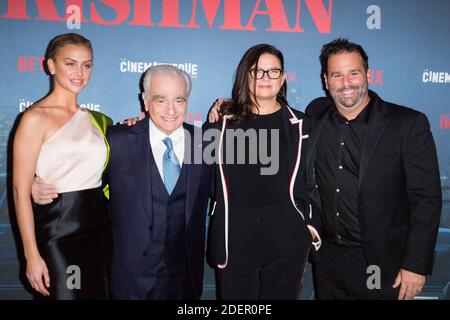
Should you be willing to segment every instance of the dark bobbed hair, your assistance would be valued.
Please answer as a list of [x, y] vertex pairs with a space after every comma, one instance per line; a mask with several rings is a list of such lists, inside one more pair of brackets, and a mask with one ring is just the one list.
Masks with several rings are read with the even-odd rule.
[[[256, 83], [252, 93], [249, 89], [249, 72], [253, 65], [258, 69], [258, 61], [261, 55], [266, 54], [270, 54], [276, 56], [280, 62], [282, 71], [284, 72], [284, 61], [283, 54], [275, 46], [267, 44], [258, 44], [248, 49], [239, 62], [236, 72], [232, 92], [232, 100], [224, 103], [221, 107], [220, 114], [231, 116], [231, 122], [241, 122], [252, 117], [254, 115], [252, 112], [252, 108], [254, 105], [258, 109], [258, 103], [255, 95]], [[288, 105], [287, 98], [287, 85], [285, 81], [278, 94], [276, 99], [279, 104], [283, 107]]]

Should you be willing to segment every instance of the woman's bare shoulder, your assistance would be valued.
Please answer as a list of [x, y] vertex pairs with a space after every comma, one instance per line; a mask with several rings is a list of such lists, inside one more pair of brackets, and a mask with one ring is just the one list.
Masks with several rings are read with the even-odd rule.
[[38, 122], [43, 124], [41, 125], [45, 125], [45, 122], [49, 121], [51, 118], [56, 108], [51, 106], [50, 106], [44, 102], [46, 101], [42, 101], [34, 104], [24, 112], [23, 116], [21, 121], [30, 122], [30, 123], [34, 123]]
[[29, 131], [27, 130], [32, 130], [38, 135], [46, 135], [46, 132], [51, 129], [54, 125], [55, 112], [57, 108], [42, 104], [39, 102], [34, 104], [24, 112], [22, 118], [21, 118], [19, 127], [22, 127], [22, 130]]

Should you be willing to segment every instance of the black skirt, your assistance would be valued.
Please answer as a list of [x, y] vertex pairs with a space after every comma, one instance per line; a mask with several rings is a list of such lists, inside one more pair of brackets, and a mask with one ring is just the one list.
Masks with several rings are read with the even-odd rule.
[[[97, 188], [58, 194], [58, 198], [48, 205], [36, 205], [34, 209], [36, 237], [39, 251], [47, 266], [50, 278], [50, 296], [44, 298], [60, 300], [98, 299], [108, 299], [108, 282], [111, 246], [110, 224], [108, 218], [108, 203], [101, 188]], [[44, 297], [39, 294], [39, 299]]]

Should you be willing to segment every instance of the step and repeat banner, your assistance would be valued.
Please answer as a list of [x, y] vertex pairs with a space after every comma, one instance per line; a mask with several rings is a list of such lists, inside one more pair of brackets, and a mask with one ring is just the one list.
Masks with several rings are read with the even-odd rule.
[[[194, 82], [186, 121], [199, 123], [203, 122], [212, 103], [216, 97], [230, 97], [234, 73], [240, 58], [249, 47], [259, 43], [274, 44], [284, 53], [288, 75], [288, 99], [292, 107], [303, 110], [312, 99], [325, 95], [320, 78], [319, 54], [322, 45], [338, 37], [345, 37], [363, 46], [368, 54], [371, 75], [370, 88], [386, 100], [422, 111], [428, 116], [438, 150], [444, 201], [441, 224], [437, 243], [434, 273], [429, 278], [421, 298], [449, 299], [450, 265], [450, 14], [450, 1], [443, 0], [0, 0], [0, 205], [0, 299], [31, 299], [30, 294], [24, 281], [17, 227], [14, 223], [11, 190], [11, 130], [18, 115], [48, 92], [49, 82], [42, 65], [46, 46], [53, 37], [61, 33], [74, 32], [79, 33], [91, 40], [94, 48], [94, 71], [89, 85], [78, 97], [82, 107], [103, 112], [111, 117], [115, 122], [141, 114], [139, 79], [147, 67], [158, 64], [173, 64], [189, 73]], [[206, 268], [203, 299], [215, 299], [214, 272]], [[314, 296], [309, 271], [300, 298], [309, 299]]]

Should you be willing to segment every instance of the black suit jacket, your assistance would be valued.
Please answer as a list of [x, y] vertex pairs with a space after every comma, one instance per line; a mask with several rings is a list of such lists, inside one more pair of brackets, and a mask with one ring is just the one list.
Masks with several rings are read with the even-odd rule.
[[[212, 190], [212, 204], [216, 202], [215, 210], [209, 221], [209, 226], [207, 256], [208, 263], [213, 267], [223, 263], [226, 259], [225, 238], [225, 224], [224, 201], [222, 190], [223, 188], [219, 172], [219, 167], [217, 163], [214, 167]], [[302, 143], [300, 163], [295, 180], [293, 195], [296, 207], [303, 213], [305, 220], [305, 226], [310, 225], [318, 229], [319, 217], [310, 213], [308, 193], [306, 186], [306, 149], [308, 148], [309, 138], [303, 138]], [[293, 173], [297, 158], [299, 138], [298, 126], [291, 122], [292, 116], [287, 107], [283, 107], [282, 114], [285, 133], [287, 138], [287, 147], [289, 158], [289, 171], [290, 177]], [[299, 119], [303, 119], [303, 135], [308, 135], [310, 131], [310, 119], [303, 113], [291, 108], [295, 115]], [[217, 130], [216, 138], [214, 142], [218, 146], [219, 135], [222, 125], [222, 121], [212, 124], [208, 123], [204, 125], [204, 130], [210, 129]], [[233, 124], [226, 127], [230, 129], [235, 129], [240, 126], [237, 124]], [[224, 171], [224, 175], [227, 176], [226, 165]], [[309, 235], [309, 230], [305, 227], [305, 232]], [[289, 192], [287, 185], [286, 192]], [[211, 205], [211, 215], [213, 207]]]
[[[400, 268], [424, 275], [431, 273], [434, 257], [434, 249], [438, 231], [442, 202], [439, 170], [435, 146], [427, 118], [424, 114], [409, 108], [386, 102], [369, 90], [370, 97], [374, 103], [371, 112], [366, 140], [362, 150], [359, 173], [358, 192], [358, 212], [363, 244], [369, 265], [378, 265], [381, 270], [382, 285], [392, 285]], [[316, 146], [327, 112], [333, 103], [331, 99], [321, 97], [311, 102], [306, 111], [311, 117], [313, 122], [311, 135], [307, 152], [307, 178], [308, 192], [316, 210], [320, 212], [321, 205], [319, 192], [317, 188], [314, 170]]]
[[[150, 163], [154, 161], [150, 153], [149, 126], [148, 120], [144, 120], [131, 127], [124, 125], [108, 126], [107, 137], [110, 147], [110, 163], [108, 171], [108, 180], [110, 187], [110, 205], [113, 234], [113, 248], [111, 278], [111, 289], [113, 296], [119, 299], [144, 299], [141, 293], [138, 276], [143, 268], [145, 256], [143, 254], [146, 249], [151, 238], [152, 220], [152, 184], [150, 172]], [[202, 163], [186, 163], [186, 159], [194, 153], [194, 149], [200, 147], [198, 141], [194, 141], [194, 129], [192, 125], [184, 124], [184, 128], [191, 135], [186, 135], [185, 153], [183, 165], [187, 171], [187, 184], [185, 213], [186, 255], [188, 259], [188, 269], [195, 297], [200, 298], [202, 291], [204, 263], [205, 237], [205, 222], [211, 175], [211, 168]]]

